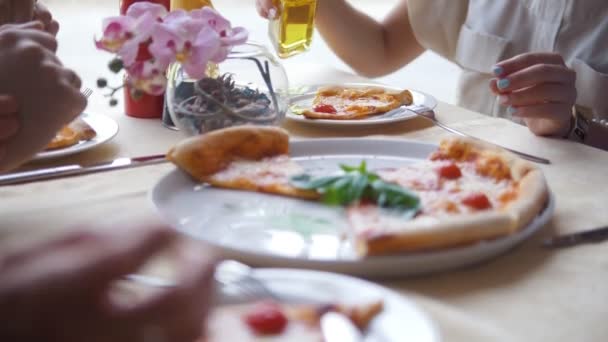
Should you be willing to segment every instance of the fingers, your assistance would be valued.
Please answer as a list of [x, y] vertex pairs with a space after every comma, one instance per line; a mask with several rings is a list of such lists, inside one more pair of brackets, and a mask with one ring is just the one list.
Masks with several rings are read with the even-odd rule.
[[[536, 105], [546, 103], [561, 103], [570, 106], [576, 101], [576, 91], [574, 91], [569, 87], [556, 83], [545, 83], [507, 93], [502, 93], [499, 97], [500, 104], [507, 106], [521, 106]], [[494, 82], [494, 87], [496, 87], [496, 82]]]
[[146, 262], [149, 258], [165, 249], [174, 242], [176, 235], [172, 230], [162, 226], [143, 226], [139, 227], [125, 227], [124, 230], [103, 235], [99, 244], [97, 252], [92, 253], [86, 265], [86, 269], [81, 272], [80, 277], [92, 283], [105, 284], [124, 275], [134, 272]]
[[18, 109], [18, 104], [14, 96], [8, 95], [0, 95], [0, 141], [4, 142], [8, 140], [12, 137], [16, 135], [19, 129], [19, 123], [17, 115]]
[[20, 23], [30, 21], [32, 20], [34, 12], [34, 8], [35, 0], [21, 0], [19, 1], [10, 1], [11, 5], [9, 5], [7, 9], [8, 9], [10, 14], [11, 22]]
[[256, 3], [256, 8], [258, 12], [258, 14], [264, 18], [271, 19], [271, 15], [274, 9], [274, 13], [276, 14], [276, 10], [272, 1], [273, 0], [257, 0]]
[[504, 93], [536, 85], [542, 83], [557, 83], [570, 85], [575, 83], [576, 77], [576, 73], [572, 70], [564, 66], [548, 64], [538, 64], [518, 71], [507, 76], [497, 80], [496, 84], [498, 93]]
[[164, 335], [169, 335], [177, 341], [186, 341], [193, 340], [204, 334], [204, 322], [210, 307], [211, 297], [213, 293], [213, 278], [215, 267], [215, 260], [199, 247], [182, 256], [179, 264], [184, 268], [176, 287], [167, 290], [155, 296], [135, 307], [122, 310], [121, 316], [139, 325], [155, 325]]
[[54, 20], [50, 11], [44, 5], [40, 3], [36, 3], [34, 11], [34, 19], [39, 20], [43, 23], [43, 29], [54, 36], [56, 35], [59, 29], [59, 25], [57, 21]]
[[54, 53], [57, 51], [58, 44], [56, 38], [52, 35], [46, 32], [38, 30], [32, 29], [28, 29], [26, 30], [21, 30], [19, 35], [22, 35], [22, 38], [28, 38], [41, 45]]
[[522, 70], [538, 64], [551, 64], [565, 66], [564, 61], [560, 54], [539, 52], [540, 53], [531, 53], [521, 54], [496, 64], [493, 71], [496, 76], [501, 77], [509, 75], [520, 70]]
[[17, 113], [19, 109], [18, 103], [15, 97], [11, 95], [0, 95], [0, 117], [13, 115]]

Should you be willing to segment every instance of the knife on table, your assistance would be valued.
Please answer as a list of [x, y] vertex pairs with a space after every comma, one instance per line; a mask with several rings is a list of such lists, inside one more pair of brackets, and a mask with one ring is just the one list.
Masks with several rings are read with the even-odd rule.
[[160, 154], [131, 158], [118, 158], [114, 160], [86, 166], [76, 164], [50, 168], [28, 171], [12, 173], [0, 175], [0, 186], [5, 185], [17, 184], [45, 180], [53, 179], [71, 176], [77, 176], [108, 171], [118, 170], [151, 165], [167, 162], [164, 154]]
[[345, 315], [335, 312], [329, 312], [322, 315], [320, 324], [323, 336], [325, 342], [363, 342], [363, 335], [359, 330]]
[[597, 228], [573, 233], [565, 234], [545, 239], [542, 243], [542, 246], [548, 248], [561, 248], [570, 247], [581, 244], [594, 243], [599, 243], [608, 240], [608, 225], [603, 227]]

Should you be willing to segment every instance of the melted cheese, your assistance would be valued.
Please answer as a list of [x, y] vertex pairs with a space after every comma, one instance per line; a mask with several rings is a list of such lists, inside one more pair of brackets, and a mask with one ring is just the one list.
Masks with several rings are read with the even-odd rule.
[[462, 172], [462, 177], [452, 180], [440, 177], [436, 170], [450, 163], [449, 161], [436, 160], [423, 162], [393, 170], [377, 172], [384, 181], [395, 183], [415, 191], [420, 196], [422, 204], [422, 214], [426, 215], [439, 216], [470, 213], [476, 211], [462, 203], [463, 199], [472, 194], [483, 193], [488, 197], [494, 209], [501, 208], [505, 203], [500, 197], [513, 189], [514, 182], [508, 179], [498, 180], [480, 175], [476, 170], [476, 164], [466, 162], [456, 163]]
[[289, 178], [303, 172], [303, 168], [294, 162], [286, 155], [276, 156], [277, 157], [267, 158], [259, 161], [251, 160], [238, 160], [234, 161], [225, 169], [212, 176], [213, 180], [221, 182], [231, 182], [241, 179], [245, 179], [258, 185], [288, 184]]

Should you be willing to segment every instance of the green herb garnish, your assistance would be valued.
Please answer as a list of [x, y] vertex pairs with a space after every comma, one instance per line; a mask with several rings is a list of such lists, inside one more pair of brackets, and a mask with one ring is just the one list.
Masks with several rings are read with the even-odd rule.
[[418, 196], [411, 191], [396, 184], [385, 182], [376, 174], [368, 171], [366, 165], [365, 160], [357, 167], [341, 165], [344, 174], [340, 175], [314, 178], [307, 174], [303, 174], [292, 177], [290, 181], [292, 185], [300, 189], [315, 190], [321, 194], [324, 203], [332, 205], [339, 205], [346, 206], [364, 200], [370, 201], [385, 209], [392, 209], [409, 218], [413, 217], [419, 209], [420, 205], [420, 200]]

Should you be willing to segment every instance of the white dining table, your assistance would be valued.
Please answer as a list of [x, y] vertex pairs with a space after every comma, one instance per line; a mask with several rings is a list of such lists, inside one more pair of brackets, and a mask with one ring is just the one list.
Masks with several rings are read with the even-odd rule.
[[[555, 215], [540, 232], [500, 257], [467, 268], [415, 277], [374, 281], [414, 300], [437, 324], [443, 341], [571, 341], [602, 342], [608, 340], [608, 243], [583, 245], [566, 249], [549, 250], [541, 247], [542, 239], [558, 234], [578, 231], [608, 224], [608, 194], [606, 184], [608, 153], [565, 140], [535, 137], [525, 127], [503, 119], [493, 118], [441, 102], [435, 110], [439, 120], [474, 136], [552, 160], [552, 165], [541, 165], [556, 201]], [[110, 226], [157, 216], [156, 211], [149, 198], [149, 190], [174, 167], [168, 163], [141, 168], [17, 185], [0, 187], [2, 226], [0, 230], [0, 254], [87, 225]], [[138, 119], [125, 116], [122, 106], [110, 107], [100, 91], [95, 90], [86, 112], [108, 115], [119, 124], [120, 130], [117, 136], [106, 144], [79, 154], [25, 165], [24, 170], [72, 164], [89, 164], [124, 157], [132, 157], [163, 153], [184, 137], [182, 133], [165, 128], [159, 119]], [[60, 36], [60, 57], [81, 74], [85, 85], [94, 86], [96, 78], [102, 74], [109, 56], [96, 51], [91, 44], [102, 17], [115, 14], [115, 4], [102, 4], [92, 1], [47, 1], [62, 22], [64, 32]], [[425, 120], [419, 118], [395, 124], [369, 127], [320, 127], [285, 121], [283, 126], [293, 138], [346, 137], [378, 136], [436, 143], [450, 134]], [[285, 63], [291, 85], [372, 81], [317, 61], [309, 64]]]

